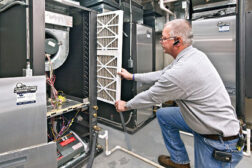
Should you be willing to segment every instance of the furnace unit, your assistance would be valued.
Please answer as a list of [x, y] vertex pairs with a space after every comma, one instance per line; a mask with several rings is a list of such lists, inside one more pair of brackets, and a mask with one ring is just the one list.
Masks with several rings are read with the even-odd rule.
[[[22, 76], [23, 69], [28, 65], [33, 69], [33, 75], [43, 75], [44, 79], [40, 88], [38, 86], [38, 98], [34, 100], [34, 94], [30, 94], [27, 101], [23, 94], [19, 93], [17, 102], [19, 106], [11, 104], [0, 103], [1, 109], [0, 113], [3, 118], [16, 118], [20, 120], [18, 127], [13, 126], [12, 133], [8, 133], [7, 137], [1, 137], [7, 142], [5, 138], [13, 140], [9, 147], [5, 145], [0, 149], [0, 153], [9, 150], [14, 150], [44, 142], [52, 142], [61, 139], [59, 143], [64, 144], [64, 150], [58, 150], [58, 166], [73, 167], [80, 165], [89, 158], [91, 151], [91, 144], [96, 144], [97, 123], [96, 112], [97, 108], [96, 83], [96, 13], [90, 9], [80, 6], [75, 3], [68, 1], [46, 0], [30, 0], [28, 1], [14, 1], [13, 4], [6, 4], [11, 7], [0, 11], [0, 77], [18, 77]], [[26, 77], [17, 87], [25, 85], [30, 77]], [[72, 143], [66, 142], [69, 133], [73, 133], [77, 134], [70, 137]], [[28, 130], [27, 134], [20, 134], [18, 128]], [[16, 98], [13, 94], [11, 98], [7, 94], [3, 99], [11, 100]], [[56, 146], [53, 142], [54, 151], [53, 155], [56, 156]], [[37, 114], [31, 114], [31, 111], [44, 112]], [[17, 136], [20, 135], [22, 142], [18, 142]], [[0, 129], [0, 133], [5, 134], [6, 130]], [[47, 95], [41, 95], [40, 92], [46, 91]], [[72, 147], [77, 150], [67, 150]], [[46, 164], [45, 167], [54, 167]], [[1, 163], [6, 161], [0, 159]], [[25, 107], [33, 106], [29, 109]], [[35, 86], [32, 82], [30, 85]], [[40, 105], [41, 101], [44, 106]], [[46, 89], [46, 81], [48, 85]], [[25, 116], [20, 113], [21, 111]]]

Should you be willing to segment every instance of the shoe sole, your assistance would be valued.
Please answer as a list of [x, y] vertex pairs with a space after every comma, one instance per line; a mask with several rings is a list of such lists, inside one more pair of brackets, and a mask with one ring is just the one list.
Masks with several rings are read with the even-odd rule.
[[161, 163], [159, 163], [160, 165], [166, 168], [173, 168], [175, 167], [165, 165]]

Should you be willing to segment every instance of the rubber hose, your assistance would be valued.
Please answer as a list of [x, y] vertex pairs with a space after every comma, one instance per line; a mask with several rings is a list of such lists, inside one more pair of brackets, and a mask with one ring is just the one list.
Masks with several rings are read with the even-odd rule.
[[96, 149], [96, 145], [98, 134], [96, 131], [93, 136], [92, 146], [89, 160], [87, 166], [87, 168], [92, 168], [93, 163]]
[[122, 112], [119, 112], [120, 116], [123, 129], [124, 133], [127, 146], [129, 151], [133, 150], [132, 149], [131, 145], [127, 132], [124, 119]]

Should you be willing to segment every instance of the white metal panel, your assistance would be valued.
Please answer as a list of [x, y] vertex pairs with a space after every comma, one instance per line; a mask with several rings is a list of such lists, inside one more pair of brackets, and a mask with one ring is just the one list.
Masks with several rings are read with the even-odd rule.
[[123, 29], [123, 11], [119, 10], [120, 11], [116, 11], [99, 14], [97, 16], [97, 88], [98, 86], [97, 93], [97, 99], [112, 104], [114, 104], [117, 99], [118, 101], [121, 97], [121, 81], [120, 77], [116, 72], [121, 71], [122, 61], [122, 51]]

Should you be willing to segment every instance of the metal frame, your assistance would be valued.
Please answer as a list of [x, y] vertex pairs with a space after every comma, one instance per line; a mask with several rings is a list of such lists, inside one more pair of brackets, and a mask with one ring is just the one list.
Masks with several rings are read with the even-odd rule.
[[[122, 50], [123, 28], [123, 11], [114, 11], [112, 12], [103, 13], [97, 15], [97, 43], [98, 44], [97, 51], [97, 79], [98, 87], [97, 85], [98, 91], [98, 100], [100, 100], [107, 103], [114, 104], [117, 99], [118, 101], [121, 97], [121, 81], [120, 77], [116, 73], [121, 70], [122, 64]], [[111, 46], [116, 40], [117, 42], [117, 46]], [[109, 65], [115, 60], [116, 65]], [[119, 31], [117, 33], [111, 28], [115, 28]], [[114, 23], [114, 19], [118, 19], [118, 23]], [[102, 97], [104, 94], [110, 98]], [[110, 16], [109, 20], [101, 20], [106, 19]], [[117, 85], [114, 90], [113, 85]], [[101, 82], [106, 80], [105, 84]], [[115, 93], [115, 95], [110, 93], [110, 92]], [[106, 61], [104, 63], [103, 57]]]
[[237, 41], [236, 46], [237, 50], [236, 57], [237, 64], [236, 73], [236, 90], [237, 88], [236, 97], [236, 104], [237, 116], [243, 120], [245, 120], [245, 115], [244, 117], [245, 109], [245, 67], [244, 69], [245, 61], [245, 36], [246, 38], [245, 31], [245, 4], [244, 0], [239, 0], [238, 3], [237, 25], [237, 33], [236, 31], [237, 38], [236, 36]]
[[30, 10], [30, 43], [31, 47], [30, 51], [31, 55], [31, 63], [33, 71], [33, 75], [44, 75], [45, 73], [45, 64], [41, 63], [45, 61], [44, 52], [45, 44], [43, 39], [45, 39], [45, 26], [44, 17], [45, 5], [45, 1], [43, 0], [29, 0]]
[[[246, 11], [246, 0], [239, 0], [237, 6], [238, 4], [237, 24], [237, 50], [236, 57], [237, 63], [236, 78], [237, 76], [236, 83], [236, 89], [237, 87], [236, 97], [237, 97], [236, 101], [237, 107], [236, 105], [237, 112], [237, 116], [241, 119], [246, 122], [245, 113], [245, 97], [246, 99], [245, 91], [246, 87], [245, 86], [245, 79], [246, 81], [245, 74], [245, 69], [246, 49], [246, 15], [245, 17]], [[246, 156], [251, 156], [250, 145], [251, 129], [246, 129], [246, 131], [243, 130], [243, 134], [247, 135], [246, 136], [247, 147], [247, 151], [243, 153]]]
[[97, 77], [96, 66], [95, 66], [97, 61], [96, 54], [97, 56], [96, 50], [97, 46], [96, 41], [97, 41], [96, 36], [97, 32], [96, 28], [97, 24], [96, 20], [97, 18], [97, 14], [94, 12], [90, 12], [89, 15], [89, 44], [93, 44], [88, 46], [90, 47], [89, 50], [89, 98], [90, 106], [89, 110], [90, 134], [90, 140], [91, 142], [94, 137], [93, 133], [95, 133], [94, 126], [98, 125], [97, 124], [97, 118], [94, 117], [95, 114], [97, 114], [97, 83], [96, 85]]

